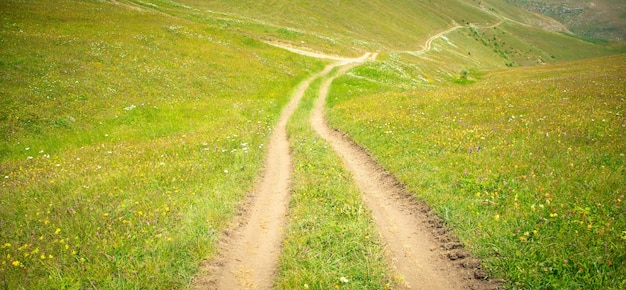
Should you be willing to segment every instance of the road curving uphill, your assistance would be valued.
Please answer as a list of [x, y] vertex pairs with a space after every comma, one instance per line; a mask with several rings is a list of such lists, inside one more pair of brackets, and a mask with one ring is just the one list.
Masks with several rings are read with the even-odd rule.
[[[349, 58], [327, 55], [278, 43], [268, 44], [306, 56], [335, 61], [327, 66], [320, 72], [308, 78], [298, 86], [289, 103], [283, 111], [268, 145], [265, 170], [236, 224], [221, 242], [218, 257], [206, 263], [203, 271], [204, 275], [196, 277], [194, 285], [197, 289], [269, 289], [273, 287], [282, 242], [290, 191], [291, 161], [288, 138], [286, 131], [287, 123], [306, 91], [315, 80], [324, 79], [310, 121], [314, 130], [331, 145], [353, 177], [362, 193], [362, 198], [370, 209], [382, 240], [386, 247], [387, 260], [400, 288], [423, 289], [497, 289], [497, 284], [484, 280], [485, 274], [480, 268], [480, 263], [469, 257], [455, 238], [441, 233], [442, 226], [429, 214], [428, 206], [418, 202], [409, 196], [395, 178], [383, 169], [361, 148], [342, 134], [328, 127], [324, 117], [325, 100], [333, 80], [355, 66], [377, 59], [377, 53], [366, 53], [358, 58]], [[455, 26], [428, 39], [422, 52], [428, 51], [433, 40], [459, 27]]]
[[[422, 289], [497, 289], [497, 285], [486, 280], [478, 262], [469, 258], [467, 253], [461, 249], [462, 245], [453, 237], [437, 234], [432, 228], [443, 228], [433, 216], [428, 215], [428, 206], [413, 199], [403, 188], [396, 178], [383, 169], [361, 148], [340, 132], [329, 128], [324, 118], [324, 106], [327, 94], [333, 80], [352, 66], [346, 66], [325, 81], [320, 89], [319, 96], [310, 119], [312, 127], [322, 138], [326, 140], [341, 159], [361, 190], [363, 199], [370, 209], [382, 240], [386, 247], [386, 255], [395, 276], [399, 278], [399, 288]], [[468, 258], [466, 262], [456, 263], [450, 261]]]
[[[298, 86], [290, 101], [283, 111], [268, 144], [264, 172], [244, 207], [243, 212], [220, 243], [218, 257], [206, 263], [203, 267], [204, 274], [196, 277], [193, 285], [198, 289], [268, 289], [272, 287], [283, 238], [283, 231], [289, 198], [291, 171], [291, 159], [287, 134], [287, 122], [297, 107], [302, 97], [313, 81], [319, 78], [328, 76], [335, 68], [360, 63], [372, 58], [372, 54], [367, 53], [358, 58], [339, 58], [315, 53], [310, 55], [338, 61], [328, 65], [320, 72], [308, 78]], [[290, 49], [299, 53], [301, 50]]]

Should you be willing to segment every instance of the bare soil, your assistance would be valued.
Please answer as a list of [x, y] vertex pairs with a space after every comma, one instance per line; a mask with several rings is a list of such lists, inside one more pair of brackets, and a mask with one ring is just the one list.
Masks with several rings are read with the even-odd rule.
[[272, 287], [283, 238], [283, 228], [287, 211], [290, 189], [291, 167], [291, 159], [286, 127], [288, 120], [295, 110], [304, 93], [311, 83], [318, 75], [304, 81], [297, 89], [288, 105], [282, 112], [278, 123], [271, 137], [267, 149], [266, 163], [263, 174], [245, 203], [240, 209], [241, 214], [236, 218], [231, 227], [223, 235], [218, 247], [218, 256], [212, 260], [206, 262], [201, 268], [200, 274], [195, 279], [193, 285], [196, 289], [268, 289]]

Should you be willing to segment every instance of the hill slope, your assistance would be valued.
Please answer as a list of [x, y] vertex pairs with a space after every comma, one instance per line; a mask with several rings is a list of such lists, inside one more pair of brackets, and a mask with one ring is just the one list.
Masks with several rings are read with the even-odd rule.
[[626, 231], [624, 194], [625, 158], [625, 138], [626, 55], [580, 61], [492, 71], [482, 75], [480, 80], [426, 89], [407, 90], [401, 87], [404, 83], [387, 82], [384, 67], [374, 65], [357, 69], [337, 82], [330, 97], [329, 124], [348, 135], [367, 150], [406, 185], [417, 198], [426, 200], [455, 230], [467, 246], [485, 262], [493, 275], [507, 278], [509, 287], [513, 289], [623, 289], [626, 284]]
[[[246, 34], [252, 37], [270, 40], [278, 40], [323, 51], [353, 56], [357, 56], [367, 51], [394, 51], [417, 50], [428, 37], [455, 25], [482, 27], [493, 25], [502, 20], [521, 26], [520, 32], [528, 38], [554, 38], [554, 33], [542, 30], [526, 31], [530, 26], [545, 27], [546, 18], [509, 4], [496, 1], [488, 2], [454, 0], [438, 1], [416, 1], [400, 0], [391, 2], [378, 0], [361, 2], [341, 1], [330, 3], [314, 1], [211, 1], [181, 0], [177, 2], [153, 0], [151, 2], [137, 1], [132, 5], [150, 10], [156, 10]], [[585, 51], [589, 48], [570, 37], [562, 37], [560, 47], [541, 47], [549, 54], [554, 54], [565, 48]], [[593, 50], [602, 50], [599, 46]]]
[[622, 1], [608, 0], [591, 1], [585, 0], [554, 0], [532, 1], [508, 0], [505, 1], [538, 13], [544, 14], [561, 22], [567, 26], [573, 33], [587, 38], [600, 39], [604, 39], [614, 41], [626, 41], [626, 2]]
[[[0, 222], [0, 286], [8, 288], [136, 288], [148, 285], [163, 289], [187, 287], [202, 260], [213, 255], [215, 242], [246, 196], [263, 165], [264, 144], [292, 90], [300, 80], [321, 69], [325, 64], [269, 45], [263, 41], [283, 42], [306, 49], [354, 57], [365, 51], [381, 51], [381, 59], [349, 74], [366, 83], [371, 80], [385, 85], [374, 89], [398, 92], [458, 82], [477, 82], [487, 69], [561, 61], [616, 53], [611, 49], [530, 25], [544, 19], [508, 4], [487, 5], [478, 1], [381, 1], [245, 1], [156, 0], [146, 1], [27, 1], [9, 0], [0, 2]], [[420, 52], [427, 38], [455, 26], [455, 30], [434, 41], [429, 52]]]

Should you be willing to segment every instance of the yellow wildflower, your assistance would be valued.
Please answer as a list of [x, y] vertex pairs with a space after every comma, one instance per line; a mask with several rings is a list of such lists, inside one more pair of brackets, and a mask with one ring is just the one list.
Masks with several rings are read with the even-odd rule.
[[13, 261], [12, 264], [13, 266], [17, 266], [16, 267], [21, 265], [21, 263], [20, 262], [16, 260], [17, 261]]

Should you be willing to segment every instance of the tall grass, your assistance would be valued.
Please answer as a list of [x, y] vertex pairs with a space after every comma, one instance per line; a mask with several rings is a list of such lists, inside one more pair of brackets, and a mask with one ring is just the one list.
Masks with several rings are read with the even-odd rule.
[[337, 82], [330, 99], [330, 124], [347, 132], [404, 182], [417, 198], [426, 200], [451, 224], [464, 243], [478, 256], [483, 258], [493, 276], [506, 277], [511, 287], [528, 288], [546, 288], [623, 289], [626, 285], [626, 235], [625, 170], [624, 143], [626, 82], [624, 72], [626, 56], [611, 57], [547, 66], [498, 71], [485, 74], [480, 81], [472, 85], [444, 87], [406, 93], [375, 93], [368, 95], [365, 88], [354, 94], [352, 84], [363, 80], [345, 77]]
[[198, 263], [212, 254], [214, 242], [251, 186], [261, 167], [268, 136], [293, 86], [311, 70], [318, 70], [321, 64], [288, 54], [253, 39], [214, 27], [148, 11], [142, 12], [106, 2], [78, 1], [5, 1], [0, 4], [0, 83], [0, 286], [6, 288], [143, 288], [168, 289], [186, 287], [196, 271]]

